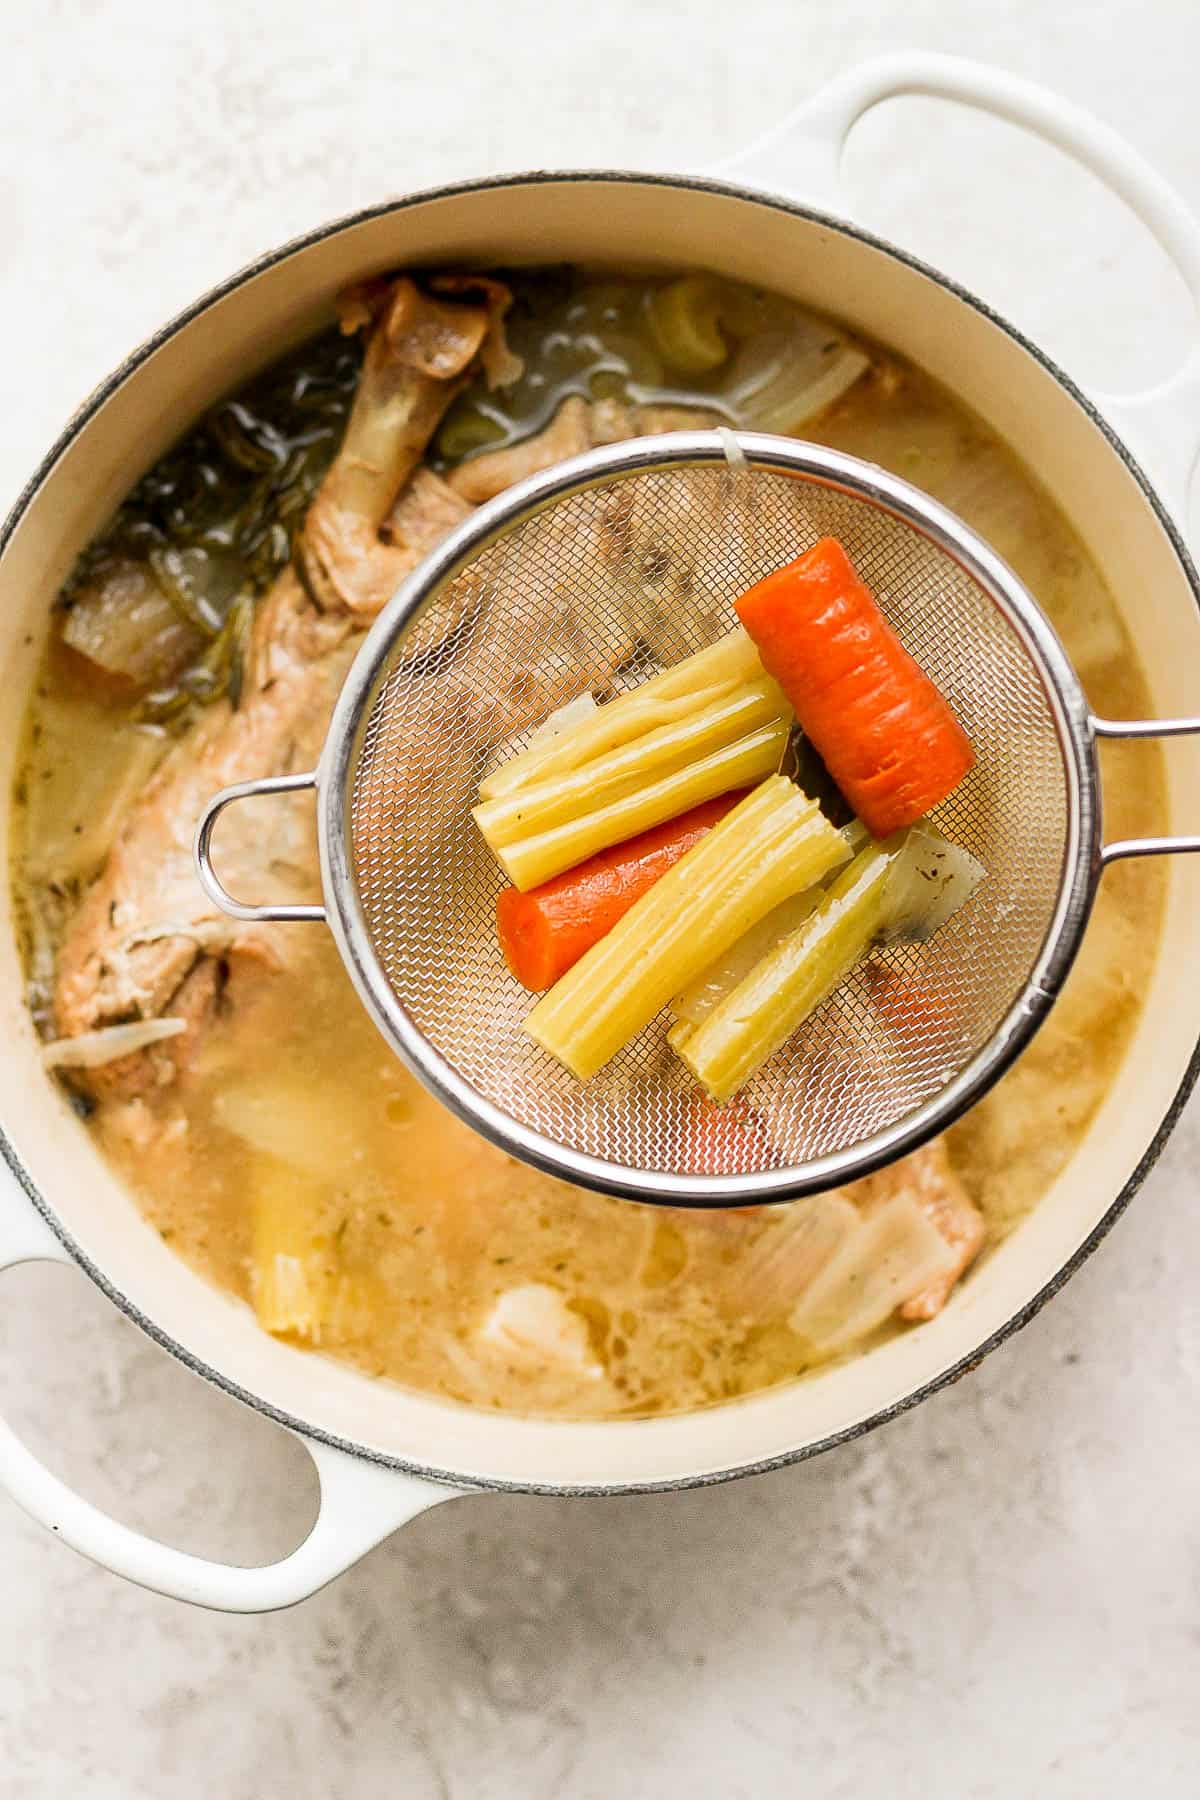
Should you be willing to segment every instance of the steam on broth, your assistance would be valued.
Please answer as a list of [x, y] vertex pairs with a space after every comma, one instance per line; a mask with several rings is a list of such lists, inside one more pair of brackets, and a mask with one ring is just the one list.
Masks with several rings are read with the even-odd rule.
[[[714, 1215], [644, 1207], [572, 1188], [512, 1160], [456, 1122], [388, 1053], [354, 996], [330, 938], [317, 928], [244, 928], [206, 911], [190, 868], [190, 836], [202, 801], [226, 780], [312, 765], [360, 632], [410, 564], [476, 504], [523, 474], [597, 441], [718, 419], [806, 436], [892, 468], [960, 513], [1022, 576], [1060, 631], [1098, 713], [1120, 717], [1149, 711], [1143, 680], [1121, 617], [1081, 544], [1009, 450], [918, 370], [777, 298], [699, 276], [645, 279], [558, 269], [463, 280], [371, 282], [343, 303], [343, 326], [316, 338], [220, 405], [145, 476], [65, 584], [33, 695], [15, 800], [14, 875], [32, 1016], [88, 1128], [162, 1236], [200, 1273], [253, 1304], [264, 1327], [401, 1383], [480, 1407], [595, 1419], [683, 1411], [774, 1385], [936, 1312], [981, 1246], [1003, 1238], [1064, 1166], [1103, 1096], [1127, 1044], [1154, 955], [1164, 886], [1157, 865], [1127, 862], [1108, 873], [1066, 995], [1015, 1070], [940, 1143], [852, 1190], [789, 1207]], [[302, 801], [259, 815], [221, 859], [238, 891], [316, 892], [311, 820]], [[852, 1258], [893, 1252], [898, 1204], [922, 1210], [955, 1249], [954, 1270], [890, 1291]], [[1162, 802], [1159, 750], [1125, 745], [1120, 778], [1105, 793], [1114, 836], [1154, 831]], [[514, 672], [513, 703], [537, 714], [537, 669]]]

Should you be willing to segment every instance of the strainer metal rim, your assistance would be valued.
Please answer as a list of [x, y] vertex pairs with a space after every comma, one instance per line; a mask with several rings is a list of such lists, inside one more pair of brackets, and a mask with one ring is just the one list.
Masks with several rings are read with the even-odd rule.
[[[1088, 920], [1102, 867], [1100, 798], [1093, 718], [1074, 668], [1049, 620], [1011, 567], [959, 517], [904, 480], [875, 465], [837, 450], [791, 438], [722, 429], [663, 434], [593, 449], [515, 484], [464, 521], [409, 576], [368, 631], [338, 697], [315, 777], [319, 850], [326, 920], [357, 993], [383, 1036], [420, 1081], [458, 1117], [501, 1148], [547, 1173], [593, 1189], [653, 1204], [717, 1208], [790, 1199], [858, 1178], [917, 1148], [951, 1123], [998, 1080], [1034, 1034], [1066, 978]], [[744, 1175], [695, 1176], [642, 1170], [578, 1151], [526, 1126], [479, 1093], [429, 1041], [393, 991], [372, 949], [354, 878], [348, 813], [360, 739], [397, 634], [426, 600], [514, 523], [572, 494], [642, 470], [728, 464], [731, 437], [751, 465], [798, 476], [870, 501], [930, 539], [983, 588], [1021, 640], [1042, 686], [1061, 748], [1067, 794], [1067, 835], [1056, 906], [1024, 985], [987, 1044], [934, 1098], [871, 1137], [801, 1165]]]

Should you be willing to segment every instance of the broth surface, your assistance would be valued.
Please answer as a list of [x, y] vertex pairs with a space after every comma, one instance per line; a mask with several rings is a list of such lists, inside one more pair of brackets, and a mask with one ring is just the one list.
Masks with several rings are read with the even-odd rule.
[[[216, 1015], [196, 1060], [176, 1084], [130, 1108], [99, 1107], [90, 1126], [162, 1236], [205, 1277], [248, 1299], [254, 1255], [254, 1208], [265, 1192], [302, 1211], [337, 1271], [337, 1297], [319, 1343], [371, 1373], [476, 1406], [577, 1417], [653, 1415], [703, 1406], [797, 1377], [805, 1351], [786, 1323], [791, 1301], [753, 1271], [779, 1222], [771, 1213], [705, 1214], [638, 1206], [573, 1188], [517, 1163], [457, 1123], [392, 1057], [359, 1005], [327, 933], [301, 926], [286, 970], [246, 975], [235, 1006]], [[1150, 705], [1134, 649], [1113, 601], [1078, 539], [1010, 451], [920, 372], [872, 350], [872, 369], [802, 434], [884, 465], [946, 502], [1012, 563], [1057, 626], [1098, 713], [1144, 717]], [[991, 1245], [1008, 1232], [1066, 1164], [1108, 1086], [1128, 1040], [1155, 953], [1165, 877], [1154, 863], [1126, 862], [1106, 873], [1087, 938], [1063, 998], [1021, 1062], [950, 1135], [954, 1166], [986, 1217]], [[16, 807], [14, 880], [26, 928], [30, 1005], [47, 1036], [56, 945], [86, 877], [70, 849], [96, 823], [130, 805], [167, 735], [212, 698], [193, 671], [135, 708], [94, 693], [55, 633], [38, 679]], [[330, 458], [354, 386], [352, 353], [326, 337], [253, 386], [251, 414], [273, 420], [284, 443], [273, 488], [252, 452], [263, 431], [223, 409], [146, 481], [168, 542], [174, 516], [234, 590], [263, 585], [288, 554], [284, 531]], [[527, 372], [508, 402], [476, 384], [454, 405], [431, 449], [434, 468], [517, 439], [550, 418], [564, 394], [692, 398], [738, 417], [738, 408], [703, 379], [684, 392], [663, 382], [643, 320], [646, 284], [556, 275], [523, 283], [514, 332]], [[549, 1285], [585, 1323], [594, 1373], [520, 1365], [475, 1335], [499, 1296], [528, 1282]], [[1162, 771], [1156, 744], [1123, 745], [1105, 793], [1109, 836], [1149, 833], [1161, 825]], [[240, 538], [214, 500], [206, 536], [194, 523], [215, 486], [196, 469], [220, 464], [223, 415], [247, 437]], [[210, 689], [237, 678], [233, 639], [208, 675]], [[136, 540], [141, 514], [122, 514], [108, 543]], [[301, 430], [307, 397], [313, 429]]]

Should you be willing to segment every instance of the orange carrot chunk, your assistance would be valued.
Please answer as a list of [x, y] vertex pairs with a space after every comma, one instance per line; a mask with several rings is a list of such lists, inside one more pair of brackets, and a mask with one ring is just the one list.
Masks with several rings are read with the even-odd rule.
[[928, 984], [907, 979], [896, 971], [871, 960], [863, 967], [871, 999], [886, 1025], [902, 1034], [919, 1035], [928, 1040], [949, 1029], [951, 1017], [947, 1000]]
[[877, 839], [914, 823], [948, 796], [974, 764], [973, 748], [949, 705], [897, 638], [839, 542], [828, 536], [800, 557], [754, 585], [735, 605], [767, 671], [780, 683], [794, 709], [799, 726], [818, 751], [845, 798]]
[[635, 902], [747, 794], [743, 789], [719, 796], [596, 855], [526, 893], [509, 886], [497, 898], [497, 926], [500, 945], [511, 973], [527, 988], [536, 992], [550, 988], [585, 952], [606, 935]]
[[[741, 1095], [719, 1105], [701, 1091], [696, 1091], [685, 1116], [684, 1139], [687, 1172], [705, 1175], [737, 1174], [749, 1167], [776, 1167], [780, 1160], [761, 1119]], [[722, 1209], [722, 1216], [729, 1213], [753, 1215], [767, 1210], [765, 1206], [752, 1206]]]

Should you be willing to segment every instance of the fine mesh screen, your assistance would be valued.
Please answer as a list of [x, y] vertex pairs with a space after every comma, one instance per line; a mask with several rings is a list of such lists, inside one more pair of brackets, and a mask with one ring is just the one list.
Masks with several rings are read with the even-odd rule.
[[[1063, 877], [1070, 807], [1062, 750], [1039, 674], [1020, 637], [985, 591], [950, 555], [870, 498], [766, 467], [713, 465], [641, 469], [565, 495], [521, 519], [430, 599], [394, 636], [360, 727], [347, 793], [349, 854], [367, 940], [361, 948], [432, 1046], [480, 1095], [554, 1144], [646, 1173], [754, 1175], [850, 1148], [932, 1099], [988, 1042], [1024, 985], [1051, 923]], [[496, 943], [495, 902], [504, 880], [468, 815], [484, 771], [526, 739], [552, 708], [589, 687], [601, 701], [718, 637], [736, 623], [732, 602], [748, 586], [828, 533], [840, 539], [901, 637], [956, 709], [977, 750], [977, 766], [934, 817], [937, 826], [983, 861], [988, 877], [968, 905], [928, 943], [876, 951], [730, 1106], [730, 1129], [697, 1128], [696, 1090], [665, 1042], [665, 1015], [584, 1086], [521, 1032], [534, 999], [509, 976]]]

